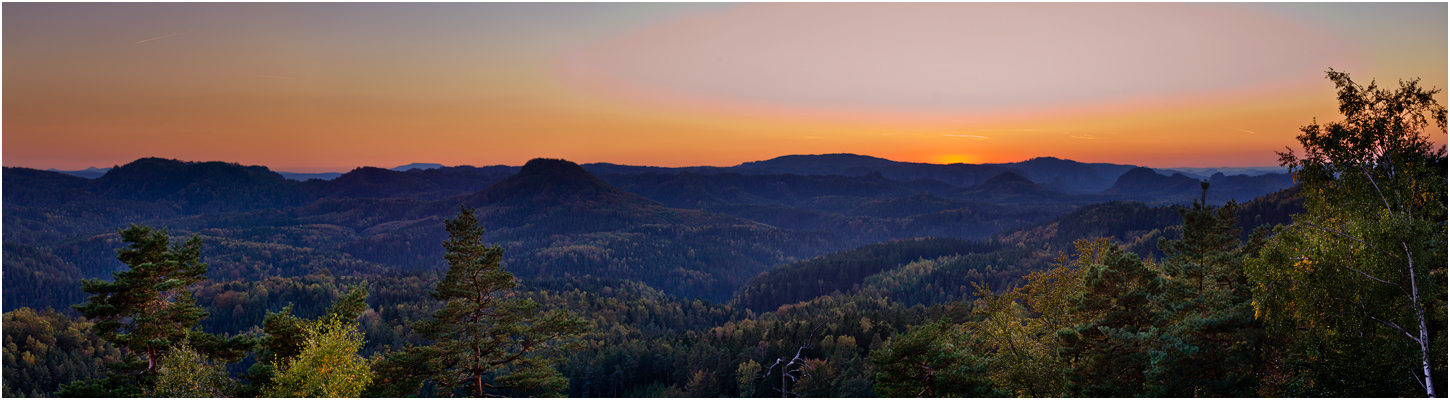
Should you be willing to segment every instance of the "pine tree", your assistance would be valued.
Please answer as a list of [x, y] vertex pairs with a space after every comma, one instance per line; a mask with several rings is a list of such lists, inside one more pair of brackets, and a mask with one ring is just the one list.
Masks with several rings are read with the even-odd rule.
[[531, 300], [514, 296], [512, 290], [517, 284], [512, 274], [504, 270], [501, 264], [503, 249], [499, 246], [482, 244], [483, 230], [470, 208], [463, 207], [457, 217], [446, 221], [449, 239], [443, 243], [449, 270], [430, 294], [434, 299], [445, 302], [443, 308], [435, 313], [432, 320], [419, 323], [415, 331], [435, 343], [420, 351], [433, 354], [433, 378], [442, 387], [465, 390], [476, 397], [496, 395], [501, 391], [508, 393], [555, 395], [567, 387], [567, 380], [551, 366], [556, 360], [553, 356], [559, 342], [581, 334], [587, 330], [587, 322], [559, 310], [540, 315], [539, 304]]
[[268, 313], [263, 322], [263, 335], [258, 341], [258, 362], [251, 367], [244, 376], [251, 384], [242, 394], [260, 394], [256, 392], [272, 384], [278, 370], [294, 358], [298, 357], [305, 349], [311, 334], [310, 327], [328, 320], [355, 321], [367, 308], [366, 300], [368, 292], [364, 285], [352, 286], [348, 293], [342, 295], [331, 305], [326, 314], [315, 321], [311, 321], [292, 315], [293, 306], [290, 304], [278, 312]]
[[1252, 396], [1257, 383], [1258, 348], [1264, 339], [1263, 327], [1256, 320], [1250, 303], [1252, 292], [1243, 270], [1245, 258], [1261, 249], [1267, 231], [1259, 230], [1248, 243], [1242, 243], [1237, 216], [1238, 204], [1232, 201], [1220, 208], [1206, 205], [1208, 182], [1203, 182], [1204, 197], [1180, 212], [1184, 219], [1182, 240], [1160, 239], [1160, 247], [1168, 257], [1161, 264], [1164, 282], [1162, 293], [1153, 301], [1159, 319], [1155, 324], [1163, 329], [1158, 345], [1150, 352], [1152, 359], [1146, 374], [1148, 395], [1174, 397], [1217, 396], [1240, 397]]
[[[1154, 326], [1156, 312], [1149, 302], [1161, 293], [1162, 279], [1152, 265], [1146, 264], [1135, 254], [1125, 252], [1115, 245], [1108, 245], [1098, 258], [1079, 264], [1084, 289], [1079, 293], [1068, 296], [1068, 302], [1074, 305], [1073, 313], [1080, 321], [1069, 329], [1059, 331], [1064, 353], [1072, 367], [1069, 388], [1073, 395], [1085, 397], [1130, 397], [1143, 395], [1149, 348], [1157, 338]], [[1078, 240], [1079, 254], [1087, 248], [1103, 248], [1107, 239], [1101, 238], [1095, 241]], [[1096, 242], [1100, 246], [1084, 246]]]
[[[167, 231], [134, 224], [118, 232], [127, 246], [117, 250], [118, 259], [130, 268], [124, 271], [113, 273], [114, 281], [84, 280], [81, 288], [91, 295], [86, 303], [74, 306], [84, 317], [95, 321], [94, 329], [100, 337], [127, 350], [127, 360], [109, 367], [117, 374], [104, 379], [67, 385], [73, 390], [88, 390], [83, 392], [67, 392], [74, 394], [103, 394], [113, 390], [134, 394], [140, 388], [147, 388], [162, 358], [180, 343], [187, 342], [201, 353], [220, 360], [236, 362], [255, 345], [251, 336], [237, 336], [224, 339], [192, 329], [208, 314], [195, 304], [190, 287], [204, 280], [207, 265], [200, 260], [201, 240], [196, 235], [184, 243], [172, 244]], [[115, 386], [121, 382], [140, 386], [128, 389]]]
[[992, 380], [992, 355], [981, 352], [983, 339], [969, 331], [962, 324], [955, 324], [945, 318], [912, 329], [895, 337], [881, 349], [871, 352], [871, 361], [881, 373], [875, 374], [875, 391], [881, 397], [995, 397], [1009, 395]]

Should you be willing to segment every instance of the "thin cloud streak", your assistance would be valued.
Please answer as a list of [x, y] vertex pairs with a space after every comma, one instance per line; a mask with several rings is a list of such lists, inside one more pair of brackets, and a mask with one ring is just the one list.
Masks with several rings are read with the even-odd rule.
[[135, 44], [137, 44], [151, 41], [161, 39], [167, 38], [189, 32], [190, 31], [184, 31], [186, 32], [181, 32], [163, 36], [143, 40], [135, 42]]

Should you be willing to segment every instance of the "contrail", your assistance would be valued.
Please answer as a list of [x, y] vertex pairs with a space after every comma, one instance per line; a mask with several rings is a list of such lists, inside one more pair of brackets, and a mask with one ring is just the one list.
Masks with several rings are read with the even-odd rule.
[[162, 36], [143, 40], [135, 42], [137, 44], [155, 40], [166, 38], [178, 35], [189, 32], [190, 31], [185, 31], [187, 32], [183, 32]]
[[1232, 129], [1247, 133], [1256, 134], [1257, 134], [1257, 132], [1236, 128], [1230, 127], [1230, 129]]

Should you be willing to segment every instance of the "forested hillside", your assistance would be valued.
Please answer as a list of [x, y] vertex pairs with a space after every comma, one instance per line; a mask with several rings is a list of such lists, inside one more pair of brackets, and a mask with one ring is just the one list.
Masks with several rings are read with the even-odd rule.
[[[695, 173], [594, 176], [566, 160], [538, 160], [498, 180], [478, 173], [470, 184], [456, 178], [472, 171], [358, 169], [327, 183], [276, 180], [257, 167], [233, 174], [265, 180], [255, 198], [291, 199], [317, 197], [308, 204], [286, 207], [219, 205], [189, 198], [206, 183], [151, 185], [148, 197], [124, 198], [95, 189], [95, 182], [41, 171], [13, 169], [26, 190], [7, 191], [8, 225], [33, 226], [32, 214], [68, 221], [65, 213], [92, 213], [84, 207], [113, 201], [150, 207], [152, 215], [117, 206], [115, 214], [63, 227], [82, 232], [107, 224], [149, 222], [202, 240], [208, 279], [194, 286], [198, 306], [209, 312], [197, 328], [222, 335], [263, 335], [268, 316], [283, 311], [302, 319], [320, 318], [356, 284], [368, 289], [366, 309], [357, 315], [357, 329], [366, 339], [358, 353], [370, 357], [427, 342], [412, 328], [442, 306], [427, 294], [441, 280], [443, 222], [458, 204], [477, 208], [488, 241], [503, 245], [507, 270], [524, 278], [521, 294], [550, 308], [569, 309], [595, 327], [583, 336], [589, 350], [570, 354], [558, 368], [572, 382], [566, 393], [583, 396], [658, 396], [767, 395], [769, 381], [741, 380], [742, 368], [763, 374], [761, 361], [803, 349], [803, 361], [826, 371], [801, 382], [794, 392], [820, 396], [873, 395], [869, 355], [907, 328], [946, 316], [967, 319], [973, 281], [1000, 288], [1021, 285], [1026, 274], [1046, 267], [1064, 239], [1106, 234], [1143, 243], [1143, 231], [1165, 230], [1177, 223], [1175, 206], [1148, 207], [1139, 203], [1102, 203], [1063, 214], [1088, 197], [1051, 192], [1009, 171], [969, 189], [929, 180], [895, 181], [876, 173], [860, 176], [699, 174]], [[125, 269], [113, 256], [123, 237], [103, 231], [56, 240], [68, 231], [48, 230], [14, 237], [5, 244], [7, 310], [56, 309], [63, 313], [45, 315], [85, 326], [67, 307], [85, 301], [79, 282]], [[101, 378], [99, 366], [35, 364], [23, 373]], [[55, 378], [23, 393], [51, 393], [69, 378]], [[72, 358], [90, 351], [64, 343], [54, 349]], [[1273, 220], [1288, 220], [1282, 206], [1262, 206]], [[1117, 229], [1093, 220], [1142, 221]], [[255, 182], [240, 179], [224, 190], [241, 191]], [[1058, 231], [1066, 222], [1068, 233], [1030, 236], [1024, 232]], [[811, 258], [831, 251], [877, 241], [885, 242]], [[198, 211], [197, 207], [231, 207], [229, 212]], [[182, 168], [197, 164], [143, 160]], [[241, 167], [219, 163], [206, 168]]]
[[[1279, 262], [1308, 234], [1290, 225], [1326, 208], [1319, 180], [1312, 193], [1279, 175], [1215, 175], [1205, 181], [1128, 166], [1042, 158], [1014, 164], [931, 166], [849, 155], [786, 157], [728, 168], [670, 169], [536, 159], [519, 168], [357, 169], [331, 180], [295, 181], [258, 166], [142, 159], [92, 179], [20, 168], [4, 170], [5, 384], [6, 396], [363, 396], [540, 395], [656, 397], [760, 397], [969, 396], [1414, 395], [1399, 360], [1420, 355], [1410, 342], [1373, 325], [1353, 325], [1374, 347], [1360, 347], [1338, 330], [1283, 331], [1311, 314], [1258, 315], [1252, 300], [1279, 307], [1316, 296], [1290, 287], [1271, 295], [1259, 288], [1281, 285], [1263, 265]], [[1443, 295], [1429, 309], [1427, 345], [1443, 347]], [[1362, 358], [1380, 372], [1350, 377], [1341, 360]], [[1431, 173], [1444, 173], [1444, 154], [1420, 158]], [[1430, 372], [1444, 374], [1443, 355], [1424, 354]], [[470, 353], [472, 336], [491, 340], [488, 353]], [[1424, 275], [1443, 288], [1443, 261]], [[1443, 208], [1443, 183], [1430, 204]]]

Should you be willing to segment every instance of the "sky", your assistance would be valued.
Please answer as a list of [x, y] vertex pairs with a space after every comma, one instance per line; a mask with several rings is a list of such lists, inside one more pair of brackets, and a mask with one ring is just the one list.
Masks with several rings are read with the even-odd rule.
[[[536, 157], [650, 166], [728, 166], [793, 154], [855, 153], [900, 161], [938, 163], [1002, 163], [1044, 156], [1155, 167], [1245, 167], [1278, 165], [1275, 151], [1298, 147], [1295, 137], [1303, 125], [1340, 119], [1328, 68], [1349, 73], [1356, 82], [1396, 87], [1398, 80], [1420, 78], [1423, 87], [1447, 88], [1447, 3], [741, 3], [7, 3], [3, 3], [3, 128], [0, 161], [6, 166], [69, 170], [120, 165], [145, 157], [234, 162], [292, 172], [344, 172], [360, 166], [392, 167], [417, 162], [451, 165], [519, 165]], [[1446, 144], [1445, 132], [1433, 132], [1432, 140]]]

